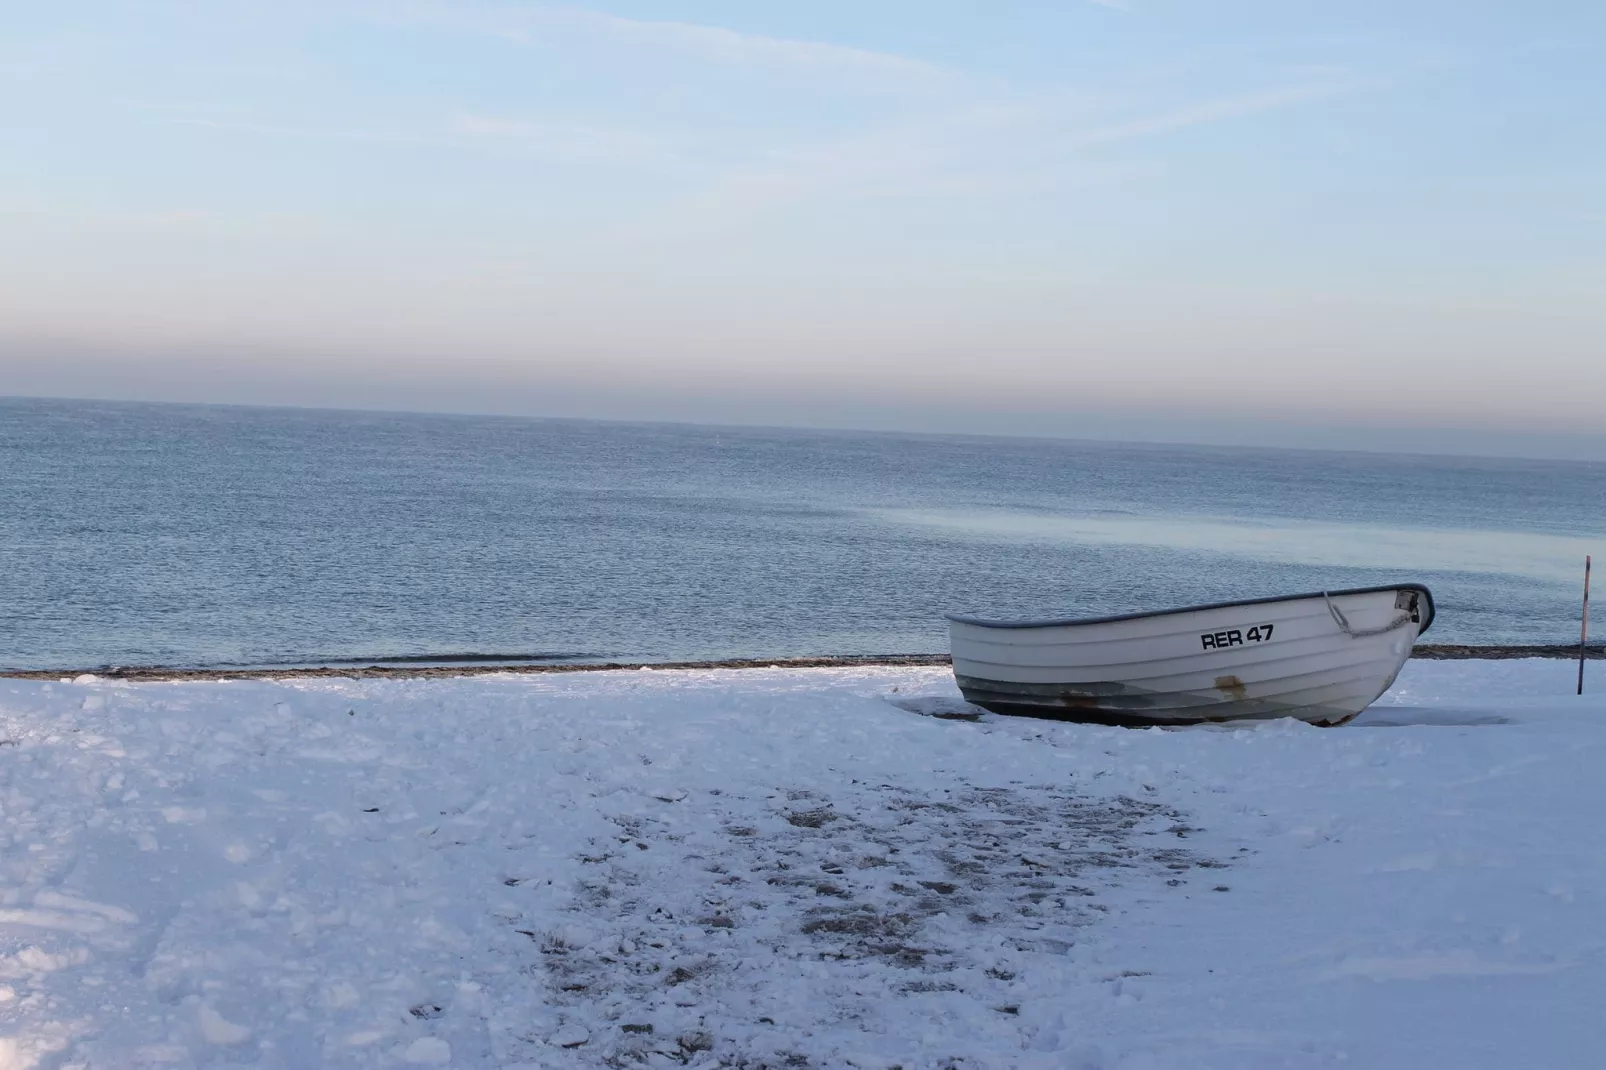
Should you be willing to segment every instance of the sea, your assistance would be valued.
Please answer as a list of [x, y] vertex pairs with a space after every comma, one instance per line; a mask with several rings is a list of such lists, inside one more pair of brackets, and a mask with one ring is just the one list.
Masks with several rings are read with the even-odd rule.
[[1459, 644], [1541, 644], [1577, 642], [1584, 555], [1606, 553], [1606, 464], [1575, 462], [469, 416], [0, 398], [0, 668], [248, 667], [386, 662], [657, 661], [946, 652], [945, 611], [1018, 619], [1094, 615], [1412, 580], [1433, 588], [1439, 615], [1426, 641]]

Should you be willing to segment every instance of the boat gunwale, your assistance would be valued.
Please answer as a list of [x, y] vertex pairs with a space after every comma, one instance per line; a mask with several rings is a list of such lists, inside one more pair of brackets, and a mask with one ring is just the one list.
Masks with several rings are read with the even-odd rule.
[[1417, 632], [1418, 637], [1430, 628], [1436, 617], [1436, 607], [1432, 593], [1427, 586], [1417, 583], [1400, 583], [1357, 588], [1265, 597], [1096, 617], [1052, 619], [1021, 621], [994, 620], [962, 614], [944, 613], [945, 618], [952, 622], [996, 629], [1025, 629], [1102, 624], [1189, 613], [1319, 598], [1380, 593], [1390, 591], [1413, 590], [1425, 596], [1426, 612]]

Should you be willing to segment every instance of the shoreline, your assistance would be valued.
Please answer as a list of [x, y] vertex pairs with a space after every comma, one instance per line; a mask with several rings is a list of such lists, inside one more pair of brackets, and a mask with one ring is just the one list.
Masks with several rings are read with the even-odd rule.
[[[740, 658], [682, 661], [589, 662], [424, 665], [391, 663], [379, 658], [372, 663], [290, 667], [195, 668], [150, 666], [42, 670], [0, 669], [0, 678], [57, 682], [89, 674], [101, 679], [135, 682], [168, 682], [320, 678], [343, 679], [446, 679], [498, 674], [544, 674], [604, 671], [886, 667], [937, 667], [952, 663], [948, 654], [909, 654], [905, 655], [836, 655], [784, 658]], [[1529, 658], [1575, 660], [1580, 652], [1577, 645], [1476, 645], [1430, 644], [1417, 646], [1410, 657], [1425, 660], [1509, 660]], [[1591, 644], [1585, 651], [1586, 660], [1606, 660], [1606, 647]]]

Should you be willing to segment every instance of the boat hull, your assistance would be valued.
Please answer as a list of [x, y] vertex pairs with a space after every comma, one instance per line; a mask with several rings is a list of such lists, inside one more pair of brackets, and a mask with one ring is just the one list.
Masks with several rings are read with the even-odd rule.
[[950, 615], [954, 674], [965, 700], [995, 712], [1128, 725], [1181, 725], [1235, 720], [1292, 717], [1325, 727], [1345, 723], [1387, 691], [1410, 654], [1415, 638], [1431, 624], [1434, 604], [1426, 587], [1404, 585], [1212, 605], [1147, 614], [1076, 621], [1000, 622]]

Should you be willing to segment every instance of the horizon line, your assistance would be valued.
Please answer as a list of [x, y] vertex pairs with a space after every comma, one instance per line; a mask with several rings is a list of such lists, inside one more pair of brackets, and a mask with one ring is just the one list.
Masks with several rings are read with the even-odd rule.
[[[0, 394], [0, 403], [19, 401], [311, 412], [619, 425], [814, 433], [828, 435], [871, 435], [906, 438], [1083, 444], [1097, 446], [1168, 447], [1255, 452], [1346, 454], [1385, 457], [1455, 458], [1498, 461], [1542, 461], [1559, 464], [1606, 465], [1606, 458], [1566, 457], [1536, 454], [1482, 453], [1451, 449], [1441, 451], [1330, 446], [1215, 442], [1180, 439], [1131, 438], [954, 430], [938, 431], [865, 426], [837, 426], [807, 423], [731, 422], [668, 417], [644, 418], [497, 412], [463, 409], [428, 409], [346, 405], [152, 399], [31, 394]], [[1579, 440], [1597, 445], [1606, 455], [1606, 434], [1579, 432], [1548, 433], [1517, 430], [1455, 427], [1427, 429], [1398, 426], [1319, 424], [1323, 431], [1359, 433], [1368, 429], [1398, 432], [1439, 430], [1451, 435], [1490, 435], [1504, 437], [1548, 436]]]

